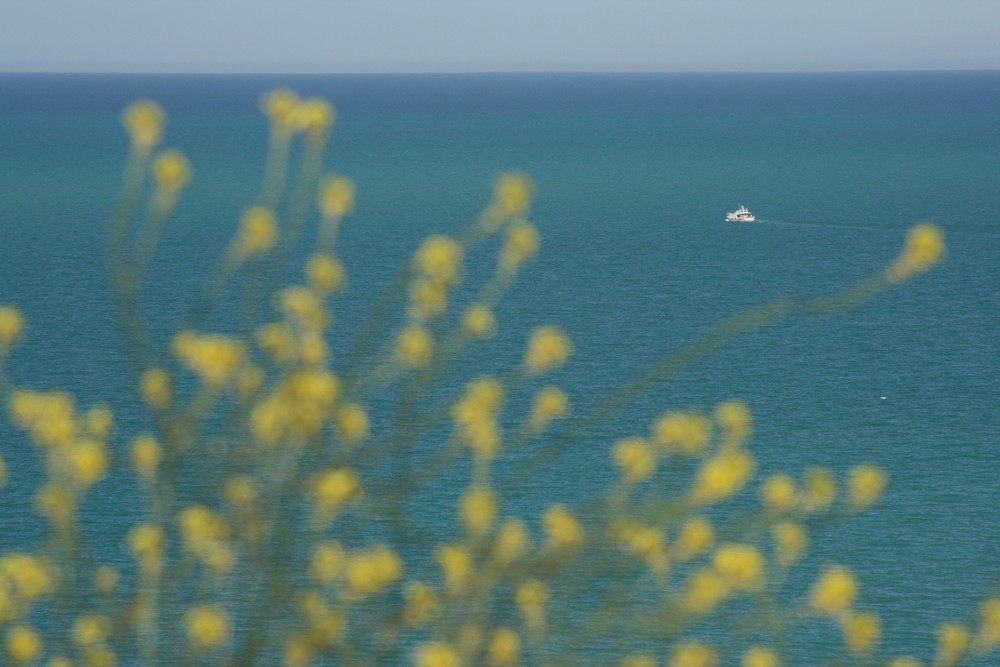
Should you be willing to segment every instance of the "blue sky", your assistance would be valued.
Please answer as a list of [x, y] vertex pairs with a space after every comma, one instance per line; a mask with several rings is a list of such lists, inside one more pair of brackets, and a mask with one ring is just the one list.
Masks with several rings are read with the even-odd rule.
[[469, 71], [782, 71], [928, 69], [1000, 69], [1000, 0], [502, 0], [286, 0], [282, 3], [239, 0], [1, 0], [0, 5], [0, 71], [354, 72]]

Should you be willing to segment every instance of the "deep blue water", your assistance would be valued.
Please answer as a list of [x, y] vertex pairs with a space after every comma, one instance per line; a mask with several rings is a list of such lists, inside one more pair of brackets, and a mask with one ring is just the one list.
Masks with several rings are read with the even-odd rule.
[[[497, 311], [500, 333], [468, 366], [467, 373], [511, 367], [531, 326], [554, 322], [572, 334], [576, 357], [556, 378], [581, 409], [726, 315], [784, 294], [822, 293], [845, 287], [891, 260], [912, 223], [932, 219], [945, 230], [949, 251], [942, 266], [846, 314], [786, 320], [739, 338], [656, 389], [585, 445], [566, 451], [555, 474], [529, 480], [512, 493], [513, 508], [534, 516], [544, 500], [579, 501], [609, 477], [608, 446], [614, 437], [645, 432], [654, 417], [665, 409], [708, 408], [724, 398], [742, 398], [754, 411], [759, 475], [823, 464], [841, 473], [858, 461], [876, 461], [888, 471], [892, 485], [877, 510], [817, 535], [803, 570], [807, 577], [825, 562], [840, 561], [860, 573], [863, 607], [883, 614], [886, 643], [928, 654], [936, 621], [972, 618], [979, 598], [1000, 573], [1000, 217], [995, 206], [1000, 164], [1000, 72], [728, 75], [130, 76], [0, 75], [0, 301], [21, 307], [31, 328], [8, 365], [15, 383], [72, 391], [83, 405], [106, 400], [119, 416], [120, 446], [141, 427], [119, 362], [104, 260], [104, 222], [113, 205], [126, 147], [118, 119], [122, 107], [139, 96], [158, 99], [170, 114], [167, 143], [186, 152], [196, 175], [167, 231], [144, 301], [152, 321], [165, 332], [175, 325], [212, 260], [234, 231], [240, 209], [254, 199], [266, 148], [266, 124], [256, 109], [259, 94], [280, 84], [329, 98], [340, 111], [327, 166], [356, 180], [359, 206], [343, 227], [341, 249], [350, 274], [350, 288], [337, 303], [334, 345], [343, 347], [378, 290], [426, 234], [456, 232], [487, 201], [495, 174], [511, 168], [529, 173], [539, 189], [533, 217], [542, 234], [542, 250]], [[0, 420], [0, 448], [10, 468], [10, 482], [1, 496], [0, 548], [24, 547], [39, 526], [31, 509], [32, 453], [11, 426]], [[106, 551], [119, 550], [121, 497], [107, 481], [96, 489], [88, 514]], [[725, 224], [722, 216], [743, 202], [757, 214], [760, 224]], [[432, 526], [447, 524], [452, 495], [428, 500]], [[493, 258], [486, 251], [469, 258], [468, 279], [481, 278]]]

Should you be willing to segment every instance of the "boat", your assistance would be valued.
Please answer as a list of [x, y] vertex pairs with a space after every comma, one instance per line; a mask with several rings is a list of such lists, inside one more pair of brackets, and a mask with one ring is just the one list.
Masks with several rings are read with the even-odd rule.
[[739, 209], [735, 211], [726, 213], [726, 221], [735, 222], [754, 222], [756, 218], [745, 206], [741, 205]]

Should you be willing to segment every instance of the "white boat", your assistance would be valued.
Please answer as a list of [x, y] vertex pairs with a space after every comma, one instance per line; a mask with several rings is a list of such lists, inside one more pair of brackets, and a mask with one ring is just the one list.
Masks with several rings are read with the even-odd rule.
[[737, 222], [754, 222], [756, 218], [745, 206], [741, 205], [739, 209], [735, 211], [726, 213], [726, 221]]

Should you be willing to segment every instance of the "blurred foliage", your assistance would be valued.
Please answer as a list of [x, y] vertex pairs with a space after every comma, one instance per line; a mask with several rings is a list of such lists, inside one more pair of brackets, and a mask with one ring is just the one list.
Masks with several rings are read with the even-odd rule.
[[[880, 653], [880, 618], [859, 606], [859, 581], [849, 569], [833, 564], [790, 583], [814, 530], [875, 505], [888, 480], [879, 466], [860, 463], [842, 480], [822, 468], [758, 479], [751, 449], [752, 416], [740, 400], [725, 401], [707, 411], [665, 412], [608, 445], [609, 488], [589, 490], [580, 506], [553, 503], [518, 517], [504, 501], [517, 485], [550, 473], [557, 457], [681, 369], [734, 337], [787, 315], [817, 315], [847, 310], [936, 264], [944, 251], [941, 232], [928, 222], [912, 228], [898, 257], [853, 287], [831, 295], [780, 298], [723, 320], [705, 336], [670, 354], [582, 413], [573, 413], [567, 392], [544, 381], [573, 355], [570, 336], [554, 326], [538, 326], [527, 341], [521, 363], [500, 376], [478, 376], [462, 384], [452, 378], [456, 362], [498, 331], [494, 309], [520, 270], [539, 250], [539, 233], [529, 221], [534, 186], [520, 173], [499, 176], [492, 201], [459, 234], [427, 237], [375, 304], [351, 347], [331, 351], [332, 305], [348, 274], [337, 252], [337, 229], [354, 208], [354, 185], [346, 177], [322, 174], [323, 157], [335, 116], [329, 103], [277, 89], [261, 98], [271, 131], [262, 187], [165, 350], [157, 345], [136, 301], [165, 225], [193, 171], [177, 150], [159, 150], [167, 117], [156, 103], [138, 100], [122, 114], [131, 145], [119, 199], [108, 223], [108, 263], [137, 411], [147, 415], [144, 431], [122, 432], [108, 406], [80, 407], [67, 393], [24, 389], [0, 374], [0, 390], [9, 418], [33, 443], [46, 475], [34, 499], [49, 528], [38, 545], [0, 555], [0, 619], [7, 665], [330, 665], [414, 664], [420, 667], [599, 664], [684, 667], [785, 665], [802, 625], [830, 625], [842, 638], [840, 653], [816, 657], [813, 664], [958, 665], [968, 656], [986, 656], [1000, 644], [1000, 599], [985, 599], [976, 623], [940, 625], [937, 654], [925, 662]], [[95, 552], [83, 524], [83, 501], [93, 487], [133, 474], [139, 496], [121, 500], [142, 514], [116, 553]], [[461, 309], [454, 302], [470, 251], [497, 247], [493, 272]], [[13, 306], [0, 306], [0, 367], [22, 334], [22, 316]], [[450, 518], [418, 523], [427, 499], [465, 483]], [[204, 331], [224, 302], [234, 320], [224, 334]], [[496, 466], [511, 459], [517, 472], [498, 489]], [[6, 457], [28, 456], [17, 444], [4, 443]], [[297, 248], [309, 247], [303, 267]]]

